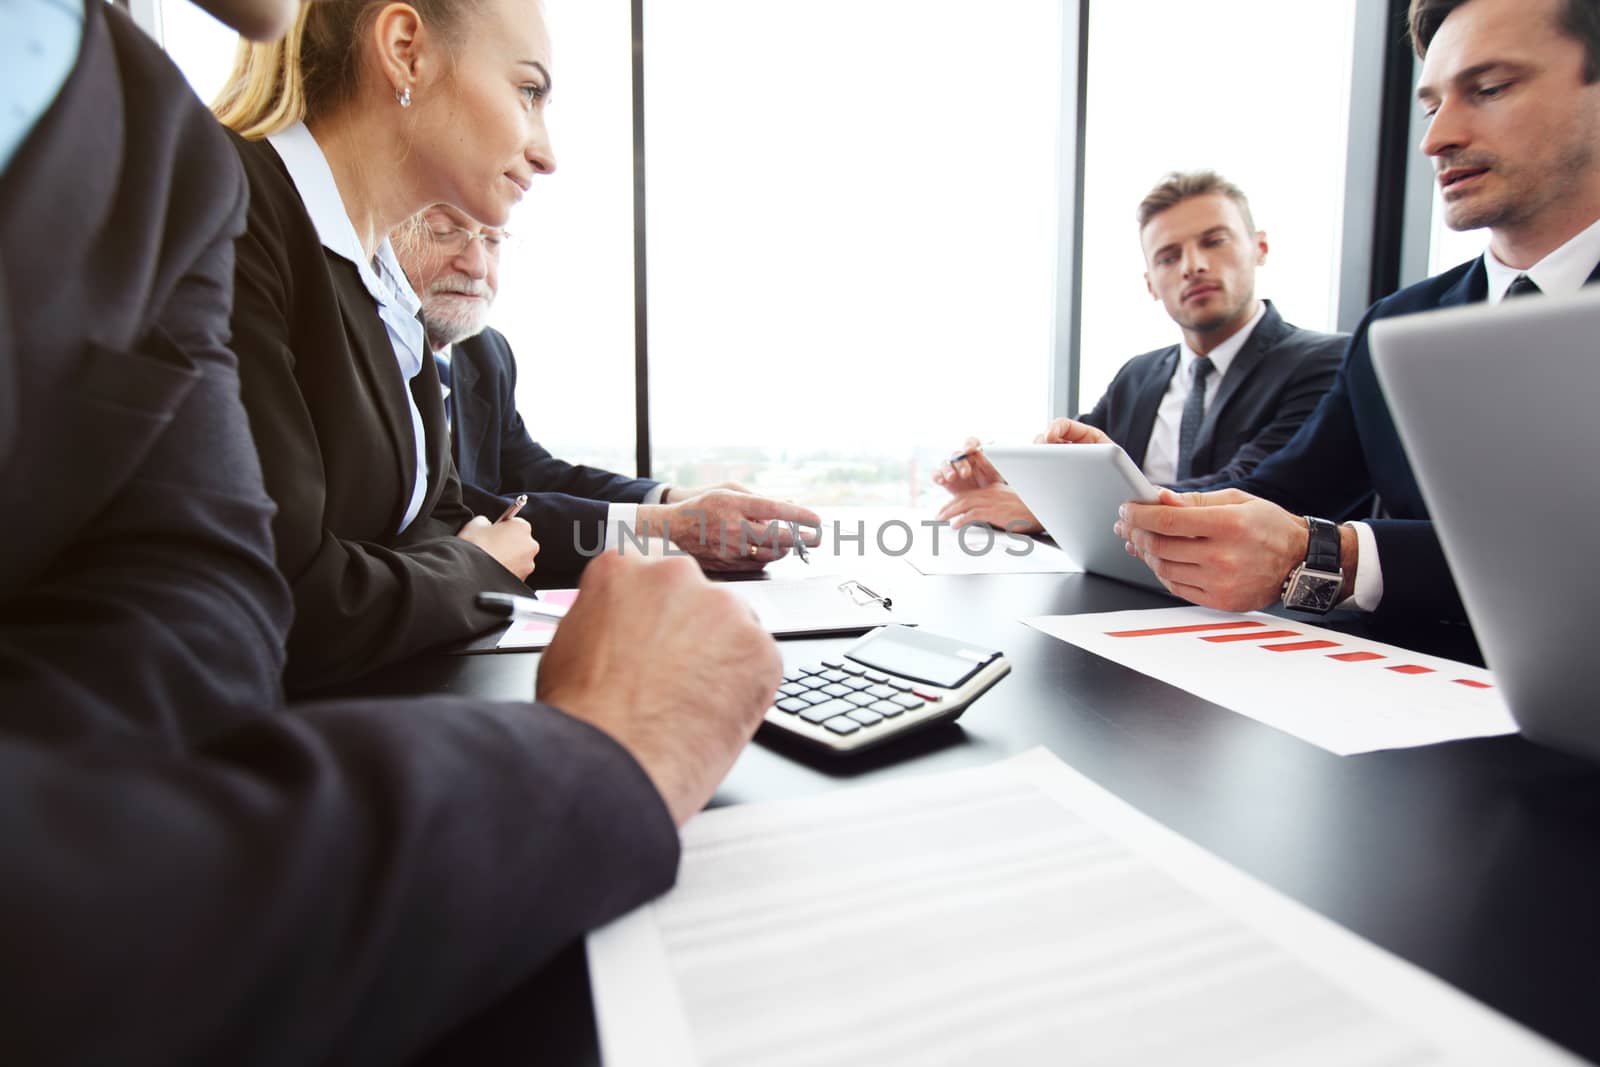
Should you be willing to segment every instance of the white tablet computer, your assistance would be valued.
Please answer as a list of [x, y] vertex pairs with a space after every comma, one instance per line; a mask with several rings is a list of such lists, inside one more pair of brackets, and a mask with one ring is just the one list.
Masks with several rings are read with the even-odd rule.
[[1120, 505], [1127, 501], [1156, 502], [1158, 491], [1118, 445], [1112, 444], [1040, 444], [1017, 446], [989, 446], [985, 455], [1033, 512], [1070, 561], [1087, 572], [1162, 591], [1164, 587], [1141, 560], [1128, 554], [1113, 530]]

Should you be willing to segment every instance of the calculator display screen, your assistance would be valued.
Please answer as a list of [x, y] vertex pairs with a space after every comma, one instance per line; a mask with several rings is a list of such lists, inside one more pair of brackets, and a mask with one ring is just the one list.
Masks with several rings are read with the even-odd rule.
[[870, 668], [948, 689], [956, 688], [981, 669], [993, 656], [985, 653], [985, 658], [972, 659], [957, 655], [954, 650], [962, 647], [960, 643], [934, 637], [923, 638], [915, 631], [890, 628], [882, 631], [848, 651], [848, 657]]

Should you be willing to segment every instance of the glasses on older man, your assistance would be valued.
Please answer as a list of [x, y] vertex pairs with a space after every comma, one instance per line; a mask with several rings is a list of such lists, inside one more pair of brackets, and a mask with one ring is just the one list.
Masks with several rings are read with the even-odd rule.
[[496, 255], [512, 237], [509, 232], [494, 227], [475, 230], [457, 226], [429, 224], [424, 228], [433, 246], [443, 253], [453, 257], [464, 253], [474, 240], [480, 240], [486, 253], [490, 255]]

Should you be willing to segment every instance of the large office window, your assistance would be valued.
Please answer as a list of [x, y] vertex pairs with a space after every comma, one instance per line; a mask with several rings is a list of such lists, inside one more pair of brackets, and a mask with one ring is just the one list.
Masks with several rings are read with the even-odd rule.
[[180, 68], [199, 97], [208, 103], [213, 100], [225, 81], [234, 60], [238, 38], [233, 30], [214, 19], [189, 0], [159, 0], [159, 32], [162, 43], [175, 64]]
[[1487, 229], [1477, 229], [1462, 231], [1452, 230], [1445, 224], [1442, 199], [1435, 190], [1433, 202], [1429, 264], [1429, 275], [1447, 270], [1482, 254], [1488, 245], [1489, 233]]
[[731, 479], [822, 507], [837, 503], [926, 504], [931, 467], [969, 432], [987, 438], [1032, 436], [1046, 415], [1053, 306], [1061, 0], [1020, 0], [978, 5], [950, 0], [819, 0], [802, 8], [737, 0], [674, 0], [646, 5], [646, 120], [648, 171], [651, 422], [656, 474], [681, 483]]
[[[645, 4], [650, 404], [654, 475], [685, 484], [736, 479], [767, 493], [829, 503], [924, 504], [932, 468], [964, 435], [1023, 441], [1047, 418], [1056, 306], [1059, 195], [1062, 79], [1064, 18], [1076, 19], [1076, 5], [1044, 0], [977, 6], [952, 0], [824, 0], [803, 12], [740, 0], [679, 0]], [[1170, 169], [1215, 168], [1245, 187], [1273, 247], [1259, 286], [1298, 325], [1335, 327], [1357, 0], [1312, 5], [1236, 0], [1223, 12], [1175, 0], [1093, 4], [1090, 10], [1078, 408], [1089, 406], [1129, 356], [1176, 340], [1178, 330], [1146, 293], [1133, 209], [1146, 189]], [[555, 48], [555, 92], [549, 115], [559, 166], [514, 214], [493, 323], [510, 337], [521, 367], [518, 401], [536, 436], [559, 454], [628, 471], [635, 455], [633, 181], [630, 5], [563, 2], [546, 5]], [[161, 0], [166, 42], [204, 97], [214, 92], [231, 58], [232, 37], [183, 0]]]
[[1336, 321], [1356, 0], [1312, 4], [1265, 0], [1237, 0], [1225, 5], [1194, 4], [1185, 0], [1148, 0], [1142, 3], [1101, 2], [1090, 5], [1080, 389], [1079, 409], [1091, 407], [1120, 366], [1137, 353], [1177, 342], [1178, 329], [1146, 292], [1135, 212], [1142, 195], [1169, 170], [1215, 169], [1244, 188], [1271, 248], [1267, 267], [1258, 274], [1258, 289], [1292, 322], [1308, 328], [1333, 329]]
[[561, 458], [632, 474], [635, 466], [635, 441], [631, 21], [629, 4], [567, 0], [545, 4], [553, 51], [553, 94], [546, 114], [558, 167], [553, 175], [539, 177], [507, 227], [513, 236], [503, 255], [500, 294], [490, 322], [509, 339], [519, 364], [518, 405], [535, 438]]

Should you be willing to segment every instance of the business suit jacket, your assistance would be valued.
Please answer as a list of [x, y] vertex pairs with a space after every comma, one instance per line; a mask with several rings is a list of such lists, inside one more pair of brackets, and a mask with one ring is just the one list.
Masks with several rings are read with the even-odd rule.
[[7, 510], [6, 552], [0, 554], [0, 939], [0, 1062], [35, 1067], [399, 1063], [503, 995], [569, 941], [667, 887], [677, 858], [677, 834], [641, 768], [611, 739], [549, 707], [439, 699], [283, 706], [277, 681], [291, 601], [272, 560], [270, 513], [226, 341], [234, 239], [244, 228], [244, 178], [230, 144], [163, 54], [123, 16], [99, 0], [85, 0], [85, 32], [76, 70], [0, 179], [0, 382], [23, 387], [10, 447], [0, 450], [0, 502]]
[[638, 503], [659, 483], [560, 460], [534, 441], [516, 407], [516, 361], [504, 336], [491, 328], [456, 345], [451, 361], [453, 450], [466, 504], [474, 512], [495, 518], [522, 492], [530, 495], [522, 516], [530, 521], [540, 545], [536, 576], [546, 584], [552, 575], [576, 575], [601, 542], [609, 502]]
[[410, 385], [426, 430], [427, 490], [418, 518], [399, 533], [417, 469], [410, 413], [390, 337], [353, 263], [325, 249], [286, 168], [270, 143], [231, 136], [245, 169], [252, 193], [246, 232], [238, 244], [233, 328], [243, 392], [269, 492], [279, 507], [273, 528], [279, 565], [289, 580], [296, 603], [285, 680], [294, 693], [353, 677], [426, 648], [480, 633], [495, 622], [472, 603], [478, 590], [525, 591], [520, 581], [484, 551], [454, 535], [470, 518], [450, 456], [438, 372], [429, 358]]
[[[1380, 626], [1437, 623], [1465, 625], [1466, 615], [1422, 497], [1375, 374], [1368, 346], [1370, 324], [1380, 319], [1484, 301], [1487, 295], [1487, 274], [1480, 258], [1387, 297], [1371, 308], [1353, 336], [1334, 385], [1311, 418], [1285, 448], [1261, 464], [1237, 486], [1297, 513], [1331, 517], [1345, 515], [1375, 492], [1382, 504], [1381, 516], [1371, 521], [1382, 567], [1384, 594], [1374, 619]], [[1599, 266], [1589, 283], [1600, 280]]]
[[[238, 378], [226, 328], [233, 234], [242, 226], [246, 190], [208, 115], [199, 107], [146, 109], [140, 105], [149, 84], [169, 98], [184, 85], [121, 18], [102, 15], [105, 4], [89, 4], [80, 62], [0, 179], [0, 285], [7, 322], [0, 338], [0, 373], [14, 402], [12, 447], [0, 465], [0, 512], [7, 516], [5, 551], [0, 553], [0, 676], [6, 684], [5, 718], [14, 728], [26, 717], [33, 735], [66, 738], [109, 731], [155, 731], [175, 742], [187, 732], [188, 706], [204, 707], [212, 724], [277, 703], [290, 604], [273, 566], [268, 527], [272, 513], [251, 442], [226, 416], [237, 407]], [[123, 634], [140, 633], [140, 655], [120, 655]]]
[[[1332, 384], [1347, 338], [1301, 329], [1286, 322], [1269, 300], [1264, 315], [1229, 366], [1206, 413], [1196, 444], [1192, 477], [1173, 484], [1183, 491], [1244, 477], [1267, 456], [1289, 441]], [[1078, 419], [1103, 430], [1142, 468], [1162, 398], [1180, 362], [1180, 347], [1175, 345], [1136, 356], [1120, 370], [1093, 410]]]

